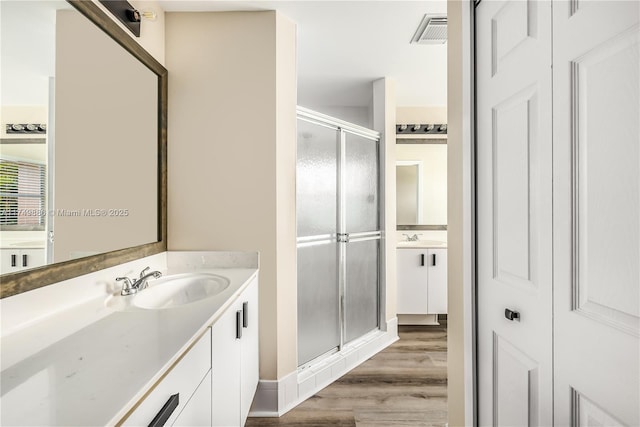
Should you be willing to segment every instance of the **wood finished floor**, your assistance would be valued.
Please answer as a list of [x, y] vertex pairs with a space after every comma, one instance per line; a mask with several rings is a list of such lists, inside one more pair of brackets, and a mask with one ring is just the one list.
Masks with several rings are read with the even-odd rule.
[[445, 426], [447, 421], [447, 333], [445, 327], [422, 326], [399, 326], [400, 340], [357, 367], [280, 418], [249, 418], [246, 427], [292, 426], [391, 427], [426, 427]]

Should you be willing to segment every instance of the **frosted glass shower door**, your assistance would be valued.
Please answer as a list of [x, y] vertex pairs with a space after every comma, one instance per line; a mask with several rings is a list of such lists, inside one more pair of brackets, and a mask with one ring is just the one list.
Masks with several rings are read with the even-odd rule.
[[297, 178], [297, 199], [298, 345], [298, 365], [303, 366], [316, 359], [341, 349], [343, 345], [377, 328], [379, 316], [379, 194], [378, 133], [306, 110], [302, 116], [299, 108], [298, 125]]
[[337, 129], [298, 119], [297, 175], [296, 179], [297, 205], [297, 221], [298, 323], [298, 364], [302, 365], [340, 346], [340, 329], [337, 232], [337, 185], [339, 133]]
[[347, 343], [379, 327], [379, 245], [380, 237], [379, 214], [379, 182], [378, 139], [345, 132], [342, 158], [341, 186], [344, 223], [339, 226], [347, 236], [343, 251], [344, 263], [344, 342]]

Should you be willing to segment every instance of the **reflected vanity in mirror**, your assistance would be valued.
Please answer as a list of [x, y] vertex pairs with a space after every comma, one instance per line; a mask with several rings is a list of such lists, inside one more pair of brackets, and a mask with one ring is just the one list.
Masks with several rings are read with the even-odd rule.
[[166, 137], [167, 71], [99, 7], [91, 1], [8, 1], [0, 2], [2, 41], [0, 159], [0, 284], [1, 298], [166, 250]]
[[445, 138], [422, 139], [408, 139], [398, 136], [396, 143], [396, 172], [397, 230], [447, 230], [447, 147]]

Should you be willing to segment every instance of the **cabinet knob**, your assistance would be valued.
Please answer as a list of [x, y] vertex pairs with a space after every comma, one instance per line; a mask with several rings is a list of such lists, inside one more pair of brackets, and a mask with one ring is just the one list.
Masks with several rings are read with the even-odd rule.
[[23, 267], [27, 267], [28, 265], [28, 256], [27, 254], [23, 254], [22, 257], [22, 265]]
[[505, 308], [505, 313], [504, 311], [505, 318], [511, 321], [520, 319], [520, 315], [519, 312], [510, 310], [511, 309]]
[[16, 267], [17, 263], [17, 258], [16, 254], [11, 254], [11, 267]]
[[425, 266], [425, 255], [423, 254], [421, 254], [421, 264], [419, 265], [424, 266]]

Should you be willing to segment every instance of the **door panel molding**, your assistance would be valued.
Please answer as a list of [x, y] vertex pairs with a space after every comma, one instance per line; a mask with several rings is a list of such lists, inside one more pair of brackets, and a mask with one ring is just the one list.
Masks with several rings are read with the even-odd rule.
[[522, 351], [502, 336], [493, 331], [493, 425], [514, 426], [538, 426], [539, 397], [539, 364], [529, 357]]
[[571, 427], [588, 427], [594, 425], [594, 421], [603, 426], [621, 426], [625, 424], [622, 422], [589, 399], [571, 386]]
[[494, 76], [499, 72], [499, 67], [513, 52], [517, 51], [521, 44], [531, 38], [536, 38], [537, 27], [536, 22], [536, 1], [526, 0], [527, 1], [506, 2], [504, 6], [498, 10], [491, 20], [492, 70], [492, 76]]
[[[637, 224], [640, 183], [637, 142], [629, 140], [639, 131], [633, 128], [628, 132], [601, 130], [602, 124], [619, 119], [620, 126], [633, 127], [640, 113], [636, 100], [627, 98], [629, 79], [612, 79], [611, 69], [622, 70], [640, 77], [637, 64], [640, 45], [640, 25], [635, 26], [594, 47], [584, 54], [570, 62], [570, 91], [572, 194], [571, 226], [572, 230], [571, 258], [572, 266], [571, 291], [571, 309], [579, 314], [636, 336], [640, 336], [639, 294], [640, 272], [637, 261], [640, 256], [640, 231]], [[601, 108], [597, 95], [604, 92], [620, 100], [614, 108]], [[623, 183], [627, 188], [622, 192], [616, 190]], [[625, 209], [620, 208], [621, 203], [625, 204]]]
[[535, 200], [531, 200], [537, 189], [535, 168], [537, 153], [537, 130], [540, 125], [538, 118], [538, 85], [532, 85], [503, 101], [492, 109], [492, 151], [493, 247], [494, 253], [493, 278], [508, 284], [529, 288], [537, 288], [534, 273], [536, 269], [535, 251], [538, 245], [535, 232], [538, 228], [535, 209]]

